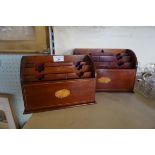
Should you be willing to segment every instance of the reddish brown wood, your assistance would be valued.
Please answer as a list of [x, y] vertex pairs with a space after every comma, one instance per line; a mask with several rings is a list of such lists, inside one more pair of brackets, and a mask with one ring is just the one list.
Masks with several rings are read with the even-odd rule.
[[24, 113], [29, 113], [50, 110], [57, 109], [76, 105], [94, 103], [95, 101], [95, 91], [96, 83], [95, 74], [95, 70], [93, 62], [89, 56], [80, 55], [78, 56], [64, 56], [64, 62], [53, 62], [53, 56], [23, 56], [21, 63], [21, 82], [24, 101], [25, 109]]
[[[70, 105], [75, 105], [85, 103], [95, 102], [95, 84], [94, 79], [86, 79], [84, 80], [78, 79], [76, 80], [59, 81], [55, 82], [40, 83], [34, 84], [26, 84], [23, 86], [23, 90], [25, 95], [25, 111], [26, 113], [31, 112], [42, 109], [53, 108], [62, 107]], [[58, 98], [55, 97], [55, 92], [62, 89], [66, 89], [70, 90], [71, 94], [71, 95], [67, 97], [62, 99]]]
[[[97, 85], [96, 90], [99, 91], [131, 91], [132, 93], [135, 79], [136, 70], [130, 69], [96, 69], [97, 74], [96, 85]], [[98, 79], [102, 77], [107, 77], [111, 79], [111, 81], [107, 83], [102, 83], [98, 82]]]
[[75, 49], [73, 53], [75, 55], [87, 54], [91, 56], [93, 60], [96, 67], [97, 78], [96, 79], [96, 90], [99, 91], [122, 91], [122, 92], [126, 91], [133, 92], [137, 67], [137, 60], [136, 56], [133, 51], [126, 49]]

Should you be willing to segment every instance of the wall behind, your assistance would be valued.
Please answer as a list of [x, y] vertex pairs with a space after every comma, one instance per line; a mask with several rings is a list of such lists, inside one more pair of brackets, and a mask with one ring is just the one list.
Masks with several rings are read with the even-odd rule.
[[96, 26], [90, 27], [89, 26], [83, 27], [68, 27], [70, 26], [64, 27], [56, 27], [58, 26], [54, 27], [55, 46], [56, 54], [70, 54], [74, 48], [126, 48], [131, 49], [136, 53], [139, 63], [140, 61], [142, 65], [144, 65], [150, 62], [155, 62], [155, 27], [139, 27], [132, 26], [134, 27], [125, 26], [127, 27], [121, 26], [102, 26], [94, 27]]

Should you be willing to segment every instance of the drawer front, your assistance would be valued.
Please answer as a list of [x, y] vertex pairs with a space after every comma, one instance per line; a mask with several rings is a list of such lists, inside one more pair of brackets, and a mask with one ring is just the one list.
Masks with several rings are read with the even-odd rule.
[[96, 86], [97, 91], [133, 91], [134, 84], [135, 80], [136, 70], [132, 69], [119, 69], [121, 70], [115, 69], [97, 69], [97, 73]]
[[66, 106], [79, 104], [86, 103], [94, 102], [95, 100], [95, 79], [87, 79], [85, 80], [75, 80], [55, 82], [47, 83], [35, 84], [31, 84], [23, 85], [23, 92], [25, 103], [25, 111], [30, 112], [31, 112], [44, 109], [51, 108], [56, 108]]

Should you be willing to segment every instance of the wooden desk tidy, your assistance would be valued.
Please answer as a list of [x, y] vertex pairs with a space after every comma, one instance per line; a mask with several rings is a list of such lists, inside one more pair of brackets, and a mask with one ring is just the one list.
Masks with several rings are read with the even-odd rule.
[[24, 113], [29, 113], [50, 110], [57, 109], [69, 106], [84, 104], [93, 103], [95, 102], [95, 89], [96, 85], [95, 76], [95, 70], [94, 65], [90, 57], [82, 55], [77, 56], [65, 55], [63, 61], [57, 62], [53, 61], [55, 56], [23, 56], [21, 63], [21, 83], [24, 101], [25, 109]]
[[133, 92], [137, 67], [137, 60], [136, 56], [133, 51], [132, 51], [128, 49], [75, 49], [73, 52], [74, 56], [75, 55], [87, 54], [91, 56], [94, 62], [96, 69], [97, 76], [96, 81], [96, 91], [116, 91], [129, 92]]

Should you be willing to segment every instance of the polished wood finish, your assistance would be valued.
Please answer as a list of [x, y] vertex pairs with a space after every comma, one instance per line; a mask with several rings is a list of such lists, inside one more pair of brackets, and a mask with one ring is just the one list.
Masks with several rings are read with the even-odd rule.
[[53, 56], [23, 56], [21, 63], [21, 83], [23, 94], [25, 109], [24, 113], [29, 113], [56, 109], [83, 104], [94, 103], [95, 101], [95, 91], [96, 85], [95, 72], [95, 68], [92, 59], [88, 56], [83, 55], [73, 56], [66, 55], [63, 62], [54, 62]]
[[[136, 71], [131, 69], [96, 69], [97, 74], [97, 81], [96, 79], [97, 85], [97, 91], [133, 91], [134, 84]], [[99, 77], [100, 78], [102, 77], [107, 77], [111, 80], [110, 81], [106, 83], [107, 82], [102, 83], [98, 81]]]
[[75, 55], [87, 54], [91, 56], [94, 62], [96, 69], [97, 76], [96, 81], [96, 90], [99, 91], [115, 91], [129, 92], [133, 92], [137, 67], [137, 59], [135, 54], [132, 50], [126, 49], [75, 49], [73, 53]]

